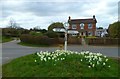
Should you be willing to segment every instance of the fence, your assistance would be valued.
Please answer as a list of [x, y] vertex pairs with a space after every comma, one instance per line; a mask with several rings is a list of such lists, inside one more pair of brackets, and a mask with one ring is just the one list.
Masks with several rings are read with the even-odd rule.
[[89, 45], [118, 45], [119, 42], [118, 42], [120, 39], [116, 38], [86, 38], [86, 43]]
[[[68, 38], [68, 39], [67, 43], [70, 44], [81, 44], [81, 38]], [[59, 38], [59, 42], [60, 44], [64, 44], [64, 38]]]

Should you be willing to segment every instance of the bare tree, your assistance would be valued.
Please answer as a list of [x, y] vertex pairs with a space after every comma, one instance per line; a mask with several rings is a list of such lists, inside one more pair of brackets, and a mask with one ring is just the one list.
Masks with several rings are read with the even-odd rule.
[[21, 26], [17, 23], [16, 23], [14, 19], [11, 19], [9, 22], [9, 24], [7, 28], [12, 28], [17, 29], [21, 29], [23, 27], [19, 27]]
[[33, 29], [37, 31], [42, 29], [39, 27], [41, 26], [37, 26], [33, 28]]

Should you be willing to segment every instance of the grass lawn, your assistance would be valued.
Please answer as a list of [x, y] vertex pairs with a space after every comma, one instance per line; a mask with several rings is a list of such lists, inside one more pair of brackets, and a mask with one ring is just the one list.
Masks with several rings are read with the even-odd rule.
[[55, 61], [51, 60], [47, 61], [40, 61], [40, 60], [36, 54], [37, 53], [21, 57], [13, 60], [9, 63], [3, 65], [2, 67], [3, 72], [2, 73], [3, 77], [118, 77], [118, 62], [117, 60], [112, 58], [108, 58], [108, 63], [111, 67], [110, 68], [106, 67], [94, 68], [89, 68], [87, 64], [87, 62], [81, 62], [80, 60], [82, 56], [74, 54], [70, 55], [67, 55], [65, 58], [65, 60], [59, 61]]
[[0, 42], [5, 43], [3, 42], [8, 42], [13, 40], [13, 38], [11, 37], [0, 36]]
[[30, 44], [21, 42], [17, 43], [20, 45], [33, 47], [55, 47], [60, 45], [42, 45]]
[[17, 43], [20, 45], [33, 47], [49, 47], [49, 45], [42, 45], [30, 44], [21, 42]]

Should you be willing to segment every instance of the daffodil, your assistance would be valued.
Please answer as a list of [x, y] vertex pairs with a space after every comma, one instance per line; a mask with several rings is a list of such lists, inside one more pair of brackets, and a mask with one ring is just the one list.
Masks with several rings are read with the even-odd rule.
[[105, 63], [102, 64], [105, 65]]
[[91, 68], [91, 66], [88, 66], [88, 68]]
[[108, 67], [110, 68], [112, 66], [109, 65]]

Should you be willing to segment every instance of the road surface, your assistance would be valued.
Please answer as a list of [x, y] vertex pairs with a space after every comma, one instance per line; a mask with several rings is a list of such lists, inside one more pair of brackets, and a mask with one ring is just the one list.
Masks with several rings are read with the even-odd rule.
[[[54, 51], [60, 48], [58, 47], [31, 47], [18, 45], [17, 43], [21, 41], [19, 41], [13, 40], [13, 41], [5, 43], [2, 44], [2, 64], [6, 63], [10, 61], [15, 58], [23, 56], [34, 53], [38, 51]], [[78, 51], [84, 51], [82, 50], [87, 51], [87, 50], [89, 51], [97, 53], [99, 52], [107, 56], [114, 57], [118, 57], [118, 47], [114, 47], [108, 46], [110, 47], [102, 46], [95, 46], [81, 45], [69, 45], [68, 48], [68, 50], [76, 51], [80, 52]]]

